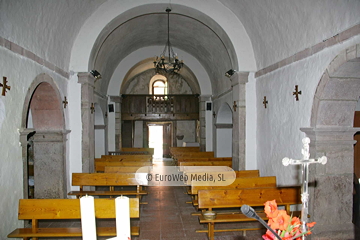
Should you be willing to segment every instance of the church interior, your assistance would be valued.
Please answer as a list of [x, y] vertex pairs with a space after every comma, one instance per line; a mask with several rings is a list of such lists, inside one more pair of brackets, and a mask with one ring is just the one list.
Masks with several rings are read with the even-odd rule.
[[[38, 227], [36, 223], [21, 219], [20, 202], [24, 200], [52, 200], [54, 210], [57, 200], [79, 200], [69, 192], [79, 191], [79, 185], [74, 185], [76, 174], [100, 174], [96, 163], [105, 156], [132, 155], [130, 162], [141, 162], [141, 155], [150, 154], [153, 166], [175, 166], [182, 159], [172, 151], [196, 148], [200, 156], [214, 162], [229, 160], [233, 172], [257, 171], [260, 178], [276, 178], [275, 188], [283, 188], [279, 202], [285, 202], [285, 188], [301, 189], [302, 213], [306, 204], [306, 222], [317, 222], [307, 239], [360, 239], [357, 229], [360, 227], [360, 148], [357, 142], [360, 138], [360, 0], [138, 0], [31, 0], [0, 0], [0, 153], [0, 214], [5, 220], [0, 222], [0, 239], [15, 239], [9, 234], [17, 228]], [[221, 232], [215, 223], [215, 234], [195, 232], [195, 227], [208, 225], [199, 223], [202, 215], [190, 215], [194, 210], [183, 187], [146, 186], [147, 195], [142, 198], [137, 191], [131, 205], [139, 198], [136, 227], [140, 227], [140, 235], [134, 235], [132, 239], [260, 239], [265, 230], [249, 231]], [[165, 218], [167, 212], [178, 211], [179, 218]], [[86, 189], [89, 193], [100, 186], [99, 180]], [[42, 213], [57, 212], [47, 209], [44, 201]], [[283, 159], [289, 160], [290, 164], [285, 166]], [[126, 175], [113, 172], [114, 176]], [[264, 198], [262, 202], [273, 200]]]

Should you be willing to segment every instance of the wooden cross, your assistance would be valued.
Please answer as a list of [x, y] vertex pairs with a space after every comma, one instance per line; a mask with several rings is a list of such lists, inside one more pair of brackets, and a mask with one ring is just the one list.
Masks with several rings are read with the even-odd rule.
[[216, 116], [216, 114], [214, 110], [213, 112], [213, 118], [217, 117]]
[[61, 102], [64, 104], [64, 108], [66, 108], [68, 104], [67, 97], [65, 96], [63, 101]]
[[262, 102], [265, 108], [267, 108], [268, 101], [266, 100], [266, 96], [264, 96], [263, 102]]
[[0, 87], [3, 87], [2, 92], [2, 96], [5, 96], [8, 89], [9, 91], [11, 87], [7, 85], [7, 77], [4, 77], [3, 75], [3, 83], [0, 83]]
[[[306, 232], [307, 231], [306, 227], [307, 219], [309, 218], [308, 209], [308, 201], [309, 197], [308, 188], [308, 184], [309, 164], [316, 163], [320, 163], [324, 165], [325, 165], [327, 161], [327, 157], [323, 156], [317, 159], [310, 159], [309, 148], [310, 139], [306, 137], [302, 140], [303, 146], [302, 151], [303, 159], [301, 160], [290, 159], [286, 157], [284, 158], [283, 158], [282, 162], [284, 166], [293, 165], [302, 165], [302, 182], [303, 180], [302, 189], [301, 199], [302, 203], [301, 217], [302, 225], [302, 232]], [[305, 236], [303, 236], [303, 239], [305, 239]]]
[[91, 113], [92, 115], [95, 111], [94, 103], [91, 103], [91, 108], [90, 106]]
[[297, 101], [299, 100], [299, 95], [303, 94], [302, 93], [301, 91], [298, 91], [298, 85], [295, 85], [295, 92], [293, 92], [293, 95], [295, 95], [296, 102]]
[[235, 100], [233, 106], [234, 111], [236, 111], [237, 105]]

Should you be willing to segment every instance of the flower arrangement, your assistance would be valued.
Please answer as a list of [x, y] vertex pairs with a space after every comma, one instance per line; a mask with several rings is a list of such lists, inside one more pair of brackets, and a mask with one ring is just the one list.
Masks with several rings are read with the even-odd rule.
[[[307, 228], [306, 232], [301, 232], [301, 222], [299, 218], [290, 216], [287, 214], [286, 210], [280, 210], [277, 208], [277, 204], [275, 200], [265, 202], [264, 211], [269, 219], [267, 224], [284, 240], [291, 240], [289, 239], [301, 240], [303, 235], [307, 235], [311, 234], [311, 229], [316, 223], [314, 222], [306, 224]], [[261, 237], [265, 240], [278, 240], [271, 231], [267, 230], [267, 232]]]

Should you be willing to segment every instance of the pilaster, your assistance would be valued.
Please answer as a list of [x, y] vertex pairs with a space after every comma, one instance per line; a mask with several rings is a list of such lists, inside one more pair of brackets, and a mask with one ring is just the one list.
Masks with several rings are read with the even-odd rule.
[[301, 131], [305, 132], [310, 139], [310, 153], [312, 158], [322, 156], [326, 156], [328, 160], [325, 165], [313, 164], [309, 169], [310, 200], [309, 207], [310, 221], [317, 222], [312, 239], [353, 239], [354, 235], [354, 225], [352, 222], [353, 198], [353, 173], [354, 157], [353, 146], [355, 142], [353, 136], [360, 128], [342, 127], [327, 127], [325, 128], [302, 128]]
[[245, 161], [246, 127], [246, 84], [248, 81], [249, 72], [236, 72], [230, 79], [232, 83], [233, 101], [233, 137], [232, 146], [233, 170], [245, 170]]
[[78, 73], [78, 81], [81, 85], [81, 108], [82, 130], [82, 172], [86, 173], [90, 173], [94, 172], [95, 144], [94, 119], [94, 112], [92, 108], [94, 103], [94, 87], [95, 89], [94, 82], [95, 78], [89, 73], [85, 72], [86, 73]]

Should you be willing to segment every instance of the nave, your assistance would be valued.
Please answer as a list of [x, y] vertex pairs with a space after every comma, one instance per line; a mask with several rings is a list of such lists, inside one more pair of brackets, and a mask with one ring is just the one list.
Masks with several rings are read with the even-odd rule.
[[[140, 205], [140, 218], [135, 220], [131, 220], [131, 226], [140, 226], [140, 237], [132, 237], [132, 240], [178, 240], [182, 239], [195, 240], [208, 240], [207, 233], [197, 233], [196, 230], [207, 228], [205, 224], [199, 224], [198, 216], [190, 215], [197, 210], [189, 203], [192, 199], [186, 192], [185, 187], [179, 186], [147, 186], [148, 194], [142, 197], [142, 201], [148, 203]], [[240, 232], [215, 232], [215, 240], [259, 240], [266, 230], [259, 230], [257, 231], [248, 231], [245, 236]], [[59, 222], [43, 221], [40, 222], [40, 227], [80, 227], [80, 220], [78, 221], [57, 221]], [[115, 220], [97, 220], [97, 227], [115, 227]], [[174, 166], [173, 160], [167, 159], [164, 161], [155, 161], [154, 164], [160, 166]], [[225, 228], [239, 227], [238, 223], [232, 224], [227, 223]], [[81, 240], [81, 238], [52, 238], [50, 239], [73, 240]], [[104, 240], [109, 239], [104, 237], [99, 237], [98, 240]], [[216, 228], [222, 228], [220, 223]]]

